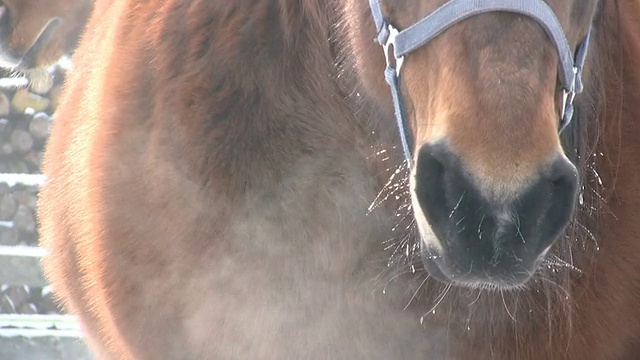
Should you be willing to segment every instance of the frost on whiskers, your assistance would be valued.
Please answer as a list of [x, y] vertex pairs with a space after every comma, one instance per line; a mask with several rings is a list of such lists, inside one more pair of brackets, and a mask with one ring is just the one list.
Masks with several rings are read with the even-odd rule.
[[382, 287], [374, 289], [386, 293], [391, 286], [396, 292], [401, 285], [408, 296], [405, 310], [411, 305], [423, 314], [418, 320], [427, 327], [435, 321], [444, 322], [445, 326], [452, 331], [470, 332], [476, 327], [496, 326], [501, 321], [511, 322], [517, 330], [521, 319], [536, 317], [535, 313], [543, 313], [547, 321], [546, 327], [549, 340], [561, 330], [571, 334], [573, 312], [573, 289], [571, 285], [593, 258], [599, 247], [592, 223], [596, 215], [608, 210], [604, 199], [605, 183], [595, 167], [598, 154], [593, 153], [581, 162], [583, 166], [581, 170], [583, 180], [573, 221], [565, 233], [550, 250], [530, 282], [517, 289], [507, 290], [492, 288], [465, 288], [429, 281], [430, 277], [419, 260], [420, 248], [420, 238], [413, 216], [409, 188], [409, 170], [406, 162], [391, 162], [388, 149], [372, 148], [376, 160], [384, 162], [387, 180], [369, 207], [369, 214], [383, 207], [392, 209], [395, 220], [391, 237], [383, 244], [389, 255], [385, 268], [375, 281]]

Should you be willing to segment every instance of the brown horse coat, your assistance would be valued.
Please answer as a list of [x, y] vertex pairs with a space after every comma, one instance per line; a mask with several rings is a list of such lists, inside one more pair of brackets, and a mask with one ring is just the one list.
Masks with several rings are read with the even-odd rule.
[[[39, 215], [42, 244], [53, 254], [44, 261], [48, 277], [68, 310], [79, 315], [94, 349], [106, 359], [594, 359], [612, 360], [635, 359], [640, 353], [640, 238], [640, 121], [640, 3], [636, 0], [604, 0], [596, 22], [596, 32], [586, 82], [588, 89], [580, 100], [576, 134], [594, 156], [582, 160], [582, 171], [590, 182], [600, 176], [603, 188], [588, 182], [606, 201], [606, 209], [591, 214], [582, 208], [572, 229], [588, 226], [599, 246], [583, 231], [559, 244], [554, 255], [565, 260], [567, 246], [575, 246], [577, 272], [568, 267], [541, 270], [543, 275], [523, 290], [504, 293], [443, 286], [431, 280], [412, 257], [415, 233], [405, 230], [410, 221], [402, 169], [395, 173], [402, 156], [394, 150], [397, 134], [389, 103], [376, 103], [353, 70], [353, 50], [345, 39], [343, 11], [351, 11], [339, 1], [163, 1], [99, 0], [78, 53], [47, 149], [44, 171], [49, 179], [41, 191]], [[368, 215], [368, 207], [379, 193], [390, 198]], [[586, 204], [597, 204], [595, 193], [586, 191]]]

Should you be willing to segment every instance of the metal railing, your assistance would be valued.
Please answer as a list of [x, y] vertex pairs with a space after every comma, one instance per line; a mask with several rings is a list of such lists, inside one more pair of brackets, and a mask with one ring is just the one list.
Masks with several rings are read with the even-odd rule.
[[[81, 330], [75, 316], [56, 314], [0, 314], [0, 360], [88, 360], [93, 358], [83, 342]], [[42, 257], [47, 256], [47, 252], [40, 247], [19, 245], [14, 246], [0, 245], [0, 284], [6, 286], [48, 287], [40, 262]], [[4, 183], [11, 187], [18, 185], [35, 186], [42, 184], [44, 176], [36, 174], [0, 174], [0, 184]], [[0, 221], [0, 227], [11, 228], [15, 225], [13, 221]]]

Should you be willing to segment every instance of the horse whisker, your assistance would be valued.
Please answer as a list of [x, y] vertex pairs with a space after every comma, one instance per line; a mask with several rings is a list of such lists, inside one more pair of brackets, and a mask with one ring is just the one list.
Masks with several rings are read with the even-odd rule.
[[436, 300], [436, 304], [428, 311], [423, 314], [422, 318], [428, 314], [434, 312], [435, 310], [445, 298], [452, 286], [452, 284], [450, 283], [446, 285], [446, 286], [442, 293], [440, 294]]
[[501, 289], [500, 293], [504, 307], [506, 311], [509, 316], [513, 321], [513, 322], [517, 322], [516, 318], [513, 316], [507, 306], [504, 295], [504, 291], [502, 290]]
[[404, 312], [407, 309], [411, 303], [415, 298], [418, 293], [422, 287], [430, 277], [430, 275], [427, 275], [422, 282], [418, 287], [408, 302], [403, 309]]

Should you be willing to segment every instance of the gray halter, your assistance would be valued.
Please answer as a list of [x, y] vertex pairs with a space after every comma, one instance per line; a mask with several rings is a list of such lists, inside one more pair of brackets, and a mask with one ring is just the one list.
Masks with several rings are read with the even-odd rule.
[[[426, 44], [454, 24], [475, 15], [488, 12], [504, 11], [517, 13], [529, 16], [538, 22], [543, 28], [556, 47], [559, 57], [559, 77], [564, 91], [562, 112], [559, 131], [561, 132], [569, 123], [573, 116], [573, 102], [576, 95], [582, 92], [583, 88], [581, 76], [587, 53], [591, 28], [577, 48], [574, 61], [573, 52], [566, 38], [563, 28], [552, 10], [543, 0], [450, 0], [439, 8], [416, 23], [400, 32], [388, 22], [382, 12], [379, 0], [369, 0], [370, 6], [377, 31], [377, 42], [383, 46], [386, 60], [385, 78], [391, 89], [393, 103], [403, 149], [408, 166], [412, 165], [411, 147], [398, 84], [400, 72], [405, 55]], [[394, 62], [391, 62], [389, 49], [392, 45]]]

